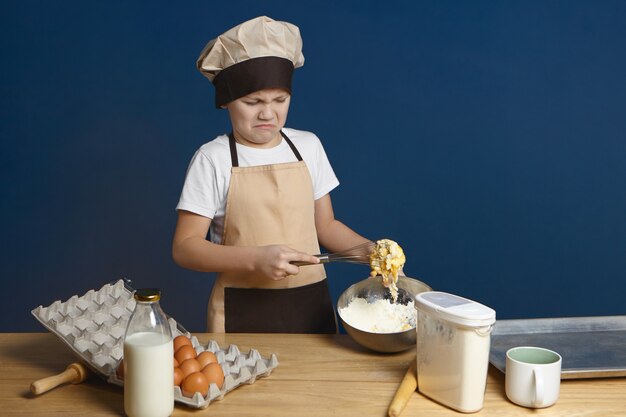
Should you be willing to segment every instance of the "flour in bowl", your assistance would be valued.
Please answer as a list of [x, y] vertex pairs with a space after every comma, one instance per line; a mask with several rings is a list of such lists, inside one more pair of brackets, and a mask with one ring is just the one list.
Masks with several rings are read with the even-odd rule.
[[364, 298], [353, 298], [346, 307], [339, 309], [339, 313], [342, 319], [351, 326], [360, 330], [375, 333], [394, 333], [409, 330], [416, 327], [416, 312], [412, 299], [407, 305], [391, 303], [388, 299], [379, 299], [369, 303]]

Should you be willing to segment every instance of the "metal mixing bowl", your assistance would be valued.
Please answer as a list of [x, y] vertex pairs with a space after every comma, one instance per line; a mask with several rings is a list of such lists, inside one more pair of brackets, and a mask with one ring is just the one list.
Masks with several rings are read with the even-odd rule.
[[[405, 331], [394, 333], [373, 333], [355, 328], [344, 321], [339, 310], [346, 307], [354, 298], [363, 298], [370, 302], [380, 299], [391, 299], [390, 291], [382, 285], [382, 276], [369, 278], [352, 285], [341, 294], [337, 303], [338, 314], [342, 324], [348, 334], [359, 344], [374, 351], [390, 353], [403, 351], [416, 346], [416, 327]], [[418, 280], [407, 277], [399, 277], [397, 285], [399, 290], [397, 302], [405, 304], [414, 299], [417, 294], [432, 290], [429, 286]]]

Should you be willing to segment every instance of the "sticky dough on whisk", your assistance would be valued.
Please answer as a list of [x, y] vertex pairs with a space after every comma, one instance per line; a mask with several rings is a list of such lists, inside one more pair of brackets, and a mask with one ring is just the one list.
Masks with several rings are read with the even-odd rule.
[[374, 249], [370, 255], [371, 276], [382, 275], [384, 287], [389, 288], [394, 302], [397, 300], [398, 288], [397, 289], [398, 272], [403, 266], [406, 259], [402, 248], [394, 241], [387, 239], [383, 239], [377, 241]]

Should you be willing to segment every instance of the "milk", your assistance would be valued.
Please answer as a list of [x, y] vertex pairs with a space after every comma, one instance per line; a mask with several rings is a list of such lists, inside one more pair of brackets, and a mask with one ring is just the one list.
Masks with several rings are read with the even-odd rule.
[[124, 407], [126, 414], [130, 417], [166, 417], [172, 414], [174, 405], [173, 344], [172, 339], [159, 333], [145, 332], [139, 332], [131, 335], [124, 340], [124, 363], [125, 367], [124, 394]]

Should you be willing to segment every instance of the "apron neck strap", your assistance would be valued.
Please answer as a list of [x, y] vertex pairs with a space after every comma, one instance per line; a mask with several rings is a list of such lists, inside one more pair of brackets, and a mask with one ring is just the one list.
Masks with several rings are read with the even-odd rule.
[[[236, 146], [236, 141], [233, 132], [228, 134], [231, 159], [232, 167], [237, 167], [239, 166], [238, 162], [238, 158]], [[303, 159], [301, 155], [293, 143], [281, 129], [280, 133], [292, 150], [298, 161], [302, 161]]]
[[235, 141], [233, 132], [232, 132], [228, 134], [229, 138], [229, 142], [230, 152], [232, 167], [238, 167], [238, 157], [236, 147], [236, 141]]
[[292, 150], [298, 161], [302, 161], [303, 159], [300, 154], [299, 152], [293, 143], [283, 131], [281, 130], [280, 132], [282, 136], [286, 141]]

